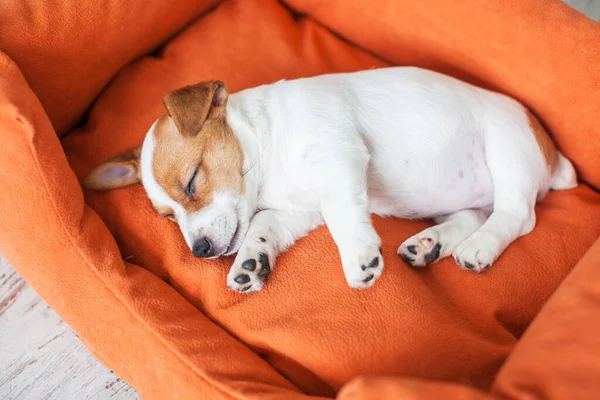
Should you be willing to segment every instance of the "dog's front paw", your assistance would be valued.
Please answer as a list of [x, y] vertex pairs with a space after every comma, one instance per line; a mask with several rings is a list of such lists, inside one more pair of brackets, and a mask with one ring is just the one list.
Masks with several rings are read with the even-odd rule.
[[359, 246], [363, 248], [355, 257], [347, 257], [343, 259], [344, 272], [349, 286], [353, 288], [361, 289], [371, 287], [382, 274], [384, 264], [380, 246]]
[[482, 232], [476, 232], [459, 245], [457, 247], [453, 253], [453, 257], [459, 266], [464, 269], [476, 272], [483, 272], [489, 268], [500, 254], [500, 245], [496, 237], [488, 233]]
[[239, 292], [246, 293], [257, 291], [263, 288], [265, 281], [271, 273], [273, 268], [274, 257], [268, 255], [273, 253], [265, 244], [253, 244], [249, 246], [242, 245], [231, 268], [227, 279], [228, 289], [235, 290]]

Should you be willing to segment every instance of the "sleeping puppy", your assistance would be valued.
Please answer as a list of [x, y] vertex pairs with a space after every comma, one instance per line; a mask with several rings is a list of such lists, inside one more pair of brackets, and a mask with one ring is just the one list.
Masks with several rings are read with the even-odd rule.
[[490, 267], [513, 240], [532, 231], [536, 221], [534, 205], [550, 191], [575, 187], [577, 183], [573, 165], [559, 153], [539, 121], [518, 102], [506, 96], [478, 88], [445, 75], [413, 67], [398, 67], [351, 73], [332, 74], [271, 84], [245, 90], [230, 96], [223, 82], [209, 81], [178, 89], [163, 98], [167, 112], [151, 126], [141, 147], [112, 159], [90, 171], [83, 186], [97, 190], [113, 189], [141, 182], [157, 213], [179, 224], [184, 239], [195, 256], [209, 258], [237, 254], [227, 278], [228, 288], [247, 293], [260, 290], [274, 268], [276, 257], [298, 239], [325, 222], [338, 248], [347, 282], [352, 289], [372, 286], [384, 269], [380, 239], [371, 223], [370, 214], [414, 219], [431, 218], [438, 224], [404, 241], [397, 251], [411, 266], [423, 267], [451, 254], [463, 269], [480, 272]]

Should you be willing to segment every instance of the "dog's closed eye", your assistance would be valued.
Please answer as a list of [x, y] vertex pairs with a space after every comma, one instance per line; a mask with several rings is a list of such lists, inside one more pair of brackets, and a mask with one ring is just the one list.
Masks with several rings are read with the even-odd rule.
[[191, 198], [194, 196], [196, 191], [195, 180], [197, 176], [199, 170], [199, 166], [197, 166], [194, 170], [188, 182], [185, 187], [184, 192], [186, 196], [186, 197]]

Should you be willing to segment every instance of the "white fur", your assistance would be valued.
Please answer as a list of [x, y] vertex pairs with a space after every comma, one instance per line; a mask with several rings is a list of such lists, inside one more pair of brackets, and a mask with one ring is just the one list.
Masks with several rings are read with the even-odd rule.
[[[246, 192], [236, 205], [241, 223], [250, 228], [243, 230], [245, 241], [232, 250], [240, 250], [228, 277], [228, 287], [247, 292], [262, 289], [264, 278], [240, 266], [248, 259], [259, 261], [261, 253], [267, 254], [272, 268], [276, 256], [300, 237], [325, 221], [339, 249], [343, 267], [349, 285], [358, 288], [371, 286], [381, 274], [384, 264], [379, 249], [381, 242], [370, 221], [370, 213], [408, 218], [436, 218], [439, 225], [407, 240], [397, 251], [417, 265], [425, 265], [425, 254], [439, 243], [440, 258], [452, 253], [462, 267], [479, 271], [488, 267], [514, 239], [531, 231], [535, 224], [534, 203], [550, 190], [576, 186], [573, 166], [561, 155], [556, 177], [551, 175], [531, 130], [526, 112], [519, 103], [505, 96], [484, 90], [438, 73], [411, 67], [398, 67], [343, 74], [333, 74], [272, 84], [246, 90], [230, 96], [227, 107], [227, 120], [244, 148]], [[148, 194], [154, 202], [171, 206], [180, 217], [181, 207], [170, 200], [151, 176], [153, 143], [151, 131], [145, 141], [142, 156], [142, 178]], [[180, 224], [189, 245], [191, 233], [182, 218]], [[241, 284], [233, 279], [241, 274], [249, 274], [250, 282]], [[419, 245], [416, 255], [406, 250], [409, 245]]]

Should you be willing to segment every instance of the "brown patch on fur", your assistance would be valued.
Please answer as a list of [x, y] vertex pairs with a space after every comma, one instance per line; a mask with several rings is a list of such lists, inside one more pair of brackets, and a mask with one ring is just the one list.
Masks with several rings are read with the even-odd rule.
[[156, 211], [160, 216], [165, 217], [173, 221], [176, 221], [174, 210], [167, 206], [159, 206], [154, 208]]
[[165, 216], [169, 214], [173, 214], [174, 212], [170, 207], [166, 206], [157, 206], [159, 207], [155, 207], [155, 209], [158, 214], [162, 216]]
[[531, 112], [527, 111], [527, 115], [529, 120], [529, 124], [534, 134], [536, 140], [548, 167], [551, 173], [553, 174], [558, 170], [559, 159], [557, 150], [551, 138], [546, 130], [535, 116]]
[[205, 121], [211, 117], [210, 114], [224, 110], [228, 97], [228, 93], [227, 89], [223, 83], [219, 81], [210, 81], [180, 88], [168, 94], [164, 97], [163, 102], [169, 114], [179, 131], [182, 135], [193, 136], [199, 133]]
[[[156, 144], [153, 157], [153, 173], [157, 182], [173, 200], [180, 204], [189, 212], [194, 212], [208, 205], [216, 192], [225, 191], [239, 193], [244, 192], [244, 183], [242, 175], [243, 163], [243, 153], [240, 143], [226, 121], [227, 90], [222, 83], [211, 81], [184, 88], [167, 95], [165, 102], [169, 112], [158, 119], [154, 132]], [[195, 193], [188, 197], [184, 191], [197, 166], [199, 168], [195, 180]]]

